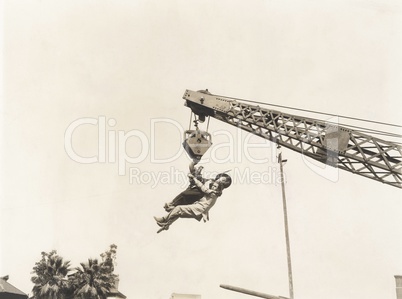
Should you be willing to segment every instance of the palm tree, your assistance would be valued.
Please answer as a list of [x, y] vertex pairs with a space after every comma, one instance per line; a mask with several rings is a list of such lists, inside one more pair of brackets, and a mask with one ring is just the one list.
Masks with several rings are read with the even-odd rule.
[[51, 251], [50, 253], [46, 253], [42, 252], [42, 258], [40, 262], [36, 263], [33, 273], [37, 274], [31, 278], [32, 282], [34, 283], [33, 292], [34, 298], [41, 299], [61, 299], [66, 298], [66, 294], [69, 288], [69, 282], [67, 278], [66, 279], [67, 275], [70, 270], [70, 261], [63, 261], [62, 257], [58, 256], [56, 251]]
[[74, 294], [74, 298], [89, 299], [106, 299], [108, 294], [110, 290], [114, 285], [116, 276], [103, 266], [103, 263], [99, 263], [97, 259], [88, 259], [88, 263], [81, 263], [81, 268], [76, 268], [77, 272], [72, 277], [74, 288], [75, 286]]

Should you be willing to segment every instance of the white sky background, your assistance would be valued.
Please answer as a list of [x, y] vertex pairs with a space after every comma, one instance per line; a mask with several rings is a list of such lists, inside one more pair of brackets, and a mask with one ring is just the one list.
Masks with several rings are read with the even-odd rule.
[[[64, 150], [64, 133], [75, 119], [104, 117], [117, 121], [114, 127], [107, 126], [107, 132], [143, 132], [158, 159], [173, 157], [180, 148], [181, 136], [175, 126], [164, 123], [155, 124], [153, 136], [151, 120], [169, 118], [187, 129], [190, 112], [181, 98], [185, 90], [209, 89], [212, 93], [399, 124], [401, 119], [402, 39], [402, 7], [399, 1], [295, 1], [64, 1], [36, 0], [32, 1], [4, 1], [3, 6], [4, 18], [2, 131], [0, 275], [10, 274], [10, 283], [27, 293], [31, 293], [30, 273], [41, 252], [55, 249], [75, 266], [91, 257], [97, 257], [113, 243], [118, 245], [116, 272], [121, 276], [120, 289], [128, 298], [168, 299], [172, 292], [201, 294], [203, 298], [243, 298], [247, 296], [219, 288], [219, 284], [229, 284], [270, 294], [288, 296], [287, 269], [280, 185], [274, 183], [237, 182], [224, 193], [210, 213], [211, 221], [205, 224], [192, 220], [178, 220], [168, 231], [156, 234], [157, 227], [152, 216], [165, 214], [161, 206], [185, 188], [182, 180], [159, 184], [130, 181], [129, 174], [119, 175], [117, 162], [81, 164], [72, 160]], [[293, 268], [295, 299], [396, 298], [394, 275], [402, 273], [402, 199], [400, 190], [356, 175], [340, 172], [336, 182], [332, 182], [310, 170], [300, 155], [285, 149], [288, 207]], [[236, 170], [270, 174], [274, 179], [278, 168], [272, 148], [255, 148], [249, 151], [252, 158], [270, 160], [263, 164], [250, 161], [243, 150], [246, 135], [219, 121], [211, 120], [210, 133], [218, 133], [204, 163], [206, 171]], [[125, 166], [150, 174], [186, 171], [189, 160], [184, 153], [172, 162], [155, 163], [142, 140], [133, 137], [127, 141], [127, 153], [132, 156], [146, 155], [143, 161]], [[98, 155], [98, 127], [87, 125], [78, 128], [73, 135], [74, 150], [84, 156]], [[233, 136], [232, 147], [222, 130]], [[253, 137], [252, 142], [262, 144], [263, 140]]]

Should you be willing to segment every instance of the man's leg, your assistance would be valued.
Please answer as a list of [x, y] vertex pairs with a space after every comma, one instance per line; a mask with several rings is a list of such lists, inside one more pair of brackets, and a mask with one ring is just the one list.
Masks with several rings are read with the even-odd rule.
[[172, 211], [176, 206], [183, 205], [189, 205], [194, 203], [203, 197], [203, 195], [202, 191], [197, 188], [191, 188], [189, 187], [184, 191], [174, 198], [170, 203], [166, 203], [164, 207], [164, 209], [168, 212]]
[[157, 224], [162, 228], [158, 230], [158, 233], [164, 230], [168, 230], [170, 225], [180, 217], [182, 213], [181, 212], [180, 206], [174, 208], [173, 209], [167, 216], [161, 217], [154, 217], [154, 220], [155, 218]]
[[158, 232], [158, 233], [164, 230], [168, 230], [169, 226], [175, 221], [179, 218], [194, 218], [199, 221], [201, 220], [202, 216], [202, 215], [195, 214], [194, 211], [190, 205], [185, 205], [183, 206], [178, 206], [173, 209], [167, 216], [161, 217], [154, 217], [157, 223], [161, 228]]
[[181, 202], [183, 202], [186, 190], [185, 190], [175, 197], [171, 202], [167, 203], [165, 203], [164, 207], [165, 211], [169, 212], [173, 210], [176, 206], [181, 204]]

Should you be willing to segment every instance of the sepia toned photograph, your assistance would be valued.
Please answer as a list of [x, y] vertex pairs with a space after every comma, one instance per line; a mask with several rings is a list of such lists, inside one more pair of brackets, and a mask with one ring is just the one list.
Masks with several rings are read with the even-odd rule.
[[245, 299], [250, 298], [283, 299], [402, 299], [402, 2], [395, 0], [189, 0], [13, 0], [0, 0], [0, 77], [0, 299]]

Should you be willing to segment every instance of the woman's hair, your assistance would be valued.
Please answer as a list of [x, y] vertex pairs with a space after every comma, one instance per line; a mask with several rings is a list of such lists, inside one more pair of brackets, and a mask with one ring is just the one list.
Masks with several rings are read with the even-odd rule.
[[223, 189], [225, 189], [229, 187], [231, 185], [232, 181], [231, 177], [227, 174], [225, 173], [220, 173], [215, 177], [215, 181], [219, 180], [222, 185]]

